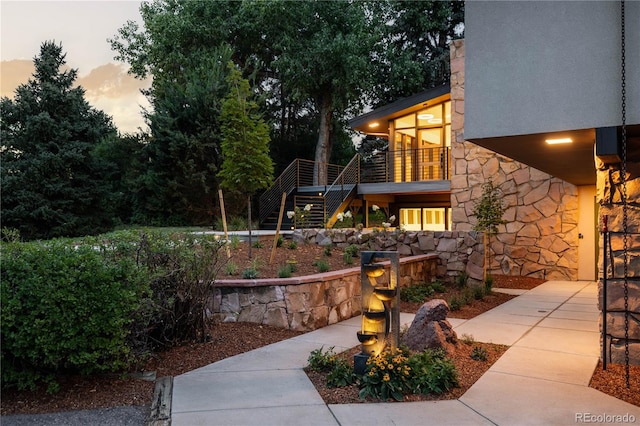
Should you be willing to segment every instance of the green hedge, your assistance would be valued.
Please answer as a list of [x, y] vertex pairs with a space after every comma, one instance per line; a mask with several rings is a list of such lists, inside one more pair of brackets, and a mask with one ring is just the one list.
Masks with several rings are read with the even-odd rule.
[[151, 351], [166, 348], [184, 341], [207, 340], [209, 316], [207, 309], [211, 286], [221, 265], [218, 255], [223, 244], [208, 236], [158, 231], [132, 230], [79, 239], [21, 243], [13, 236], [10, 241], [1, 243], [0, 276], [2, 305], [1, 338], [2, 387], [34, 388], [39, 381], [48, 382], [50, 391], [56, 390], [56, 376], [67, 373], [89, 374], [121, 370], [143, 359]]
[[[66, 372], [92, 373], [118, 370], [127, 365], [130, 351], [126, 340], [133, 317], [148, 287], [148, 278], [136, 265], [134, 259], [128, 256], [118, 256], [119, 251], [111, 246], [109, 255], [105, 257], [105, 247], [73, 244], [64, 241], [52, 240], [45, 243], [3, 243], [0, 273], [2, 305], [1, 344], [2, 386], [16, 385], [20, 388], [34, 388], [37, 381], [42, 380], [50, 383], [49, 390], [56, 390], [55, 375]], [[121, 249], [127, 249], [127, 243], [120, 242]]]

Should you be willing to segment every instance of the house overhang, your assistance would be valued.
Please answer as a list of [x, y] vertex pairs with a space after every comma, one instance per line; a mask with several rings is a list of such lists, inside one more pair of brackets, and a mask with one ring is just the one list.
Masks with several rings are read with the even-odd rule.
[[[578, 185], [596, 185], [596, 172], [594, 156], [594, 147], [596, 135], [595, 129], [581, 129], [568, 131], [474, 139], [470, 137], [469, 141], [483, 147], [530, 166], [573, 184]], [[628, 141], [637, 141], [640, 136], [640, 125], [627, 126]], [[570, 138], [572, 142], [565, 144], [548, 144], [545, 140]]]
[[[399, 100], [381, 107], [352, 119], [348, 123], [351, 128], [368, 135], [373, 135], [388, 138], [388, 124], [390, 120], [403, 116], [424, 108], [450, 99], [450, 84], [444, 84], [442, 85]], [[373, 127], [374, 123], [378, 125]]]

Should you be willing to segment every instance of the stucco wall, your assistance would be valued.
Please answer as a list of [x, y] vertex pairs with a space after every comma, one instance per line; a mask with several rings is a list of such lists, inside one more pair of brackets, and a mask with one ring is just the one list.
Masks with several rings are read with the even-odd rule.
[[476, 222], [473, 213], [476, 201], [481, 197], [483, 184], [490, 180], [501, 190], [506, 208], [504, 218], [508, 223], [500, 226], [498, 234], [491, 242], [491, 260], [490, 271], [498, 274], [531, 276], [550, 279], [577, 279], [578, 262], [578, 191], [576, 186], [466, 141], [465, 136], [468, 105], [465, 105], [465, 40], [457, 40], [451, 44], [452, 151], [451, 199], [453, 230], [470, 231]]
[[[610, 1], [475, 1], [465, 3], [465, 33], [467, 48], [467, 96], [466, 139], [538, 133], [620, 125], [620, 2]], [[640, 2], [626, 1], [626, 25], [627, 119], [629, 123], [640, 123], [640, 11]]]

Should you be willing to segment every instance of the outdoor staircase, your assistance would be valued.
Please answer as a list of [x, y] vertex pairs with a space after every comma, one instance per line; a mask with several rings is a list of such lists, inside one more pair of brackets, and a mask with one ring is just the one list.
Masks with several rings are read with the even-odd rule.
[[293, 211], [296, 207], [302, 211], [309, 204], [311, 207], [305, 220], [305, 227], [330, 227], [335, 223], [337, 214], [345, 210], [355, 196], [360, 173], [359, 166], [359, 155], [356, 154], [347, 166], [327, 165], [328, 178], [332, 181], [331, 185], [313, 185], [313, 179], [316, 163], [309, 160], [296, 159], [285, 169], [270, 188], [262, 194], [259, 200], [259, 221], [261, 229], [276, 229], [282, 200], [282, 194], [286, 194], [286, 197], [281, 229], [293, 229], [296, 225], [294, 219], [288, 218], [286, 212]]

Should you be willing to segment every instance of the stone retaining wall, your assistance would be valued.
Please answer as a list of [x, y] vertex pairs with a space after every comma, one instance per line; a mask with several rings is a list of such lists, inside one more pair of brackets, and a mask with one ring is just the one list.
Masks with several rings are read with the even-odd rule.
[[[271, 279], [239, 280], [217, 280], [214, 286], [213, 311], [215, 316], [222, 321], [234, 321], [251, 322], [300, 331], [311, 331], [359, 315], [361, 310], [360, 266], [348, 269], [299, 277]], [[400, 261], [401, 288], [421, 281], [431, 281], [436, 270], [437, 258], [436, 254], [424, 254], [416, 256], [404, 257]]]
[[452, 138], [451, 151], [452, 161], [451, 198], [453, 230], [470, 231], [476, 222], [474, 214], [475, 201], [481, 197], [483, 184], [491, 180], [504, 196], [506, 225], [500, 225], [498, 234], [491, 241], [491, 264], [488, 271], [499, 274], [530, 276], [549, 279], [576, 280], [578, 260], [578, 192], [576, 186], [528, 166], [466, 141], [464, 137], [464, 40], [456, 40], [450, 45], [451, 70]]
[[[348, 269], [300, 277], [251, 280], [216, 280], [212, 310], [221, 321], [245, 321], [302, 331], [314, 330], [361, 314], [360, 266]], [[450, 282], [463, 272], [469, 274], [469, 285], [480, 284], [483, 276], [483, 235], [474, 231], [468, 232], [437, 231], [403, 232], [393, 230], [376, 232], [351, 229], [327, 230], [306, 229], [294, 231], [293, 239], [302, 244], [334, 245], [343, 248], [355, 243], [361, 251], [397, 251], [401, 254], [400, 263], [400, 288], [419, 282], [433, 282], [436, 278]]]

